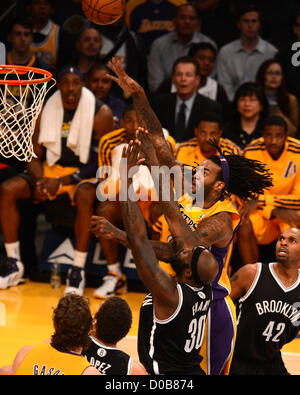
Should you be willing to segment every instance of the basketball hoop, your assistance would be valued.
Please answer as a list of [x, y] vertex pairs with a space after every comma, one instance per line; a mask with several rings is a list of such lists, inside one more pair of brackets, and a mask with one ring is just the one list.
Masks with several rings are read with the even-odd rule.
[[[29, 162], [32, 158], [36, 156], [33, 150], [32, 137], [34, 132], [36, 121], [41, 111], [46, 94], [53, 86], [56, 82], [49, 71], [33, 67], [12, 65], [0, 65], [0, 154], [6, 158], [15, 157], [19, 160]], [[49, 80], [54, 83], [48, 84]]]

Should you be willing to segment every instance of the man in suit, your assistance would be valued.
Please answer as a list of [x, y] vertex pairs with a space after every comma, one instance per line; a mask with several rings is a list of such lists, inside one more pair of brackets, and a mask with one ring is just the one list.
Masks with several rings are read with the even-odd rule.
[[152, 106], [163, 127], [167, 129], [172, 137], [178, 142], [186, 141], [194, 137], [194, 129], [199, 124], [201, 113], [212, 112], [222, 114], [222, 108], [220, 104], [202, 95], [197, 92], [200, 84], [200, 74], [198, 62], [194, 58], [188, 57], [181, 57], [174, 63], [172, 75], [172, 83], [174, 86], [171, 93], [153, 98]]

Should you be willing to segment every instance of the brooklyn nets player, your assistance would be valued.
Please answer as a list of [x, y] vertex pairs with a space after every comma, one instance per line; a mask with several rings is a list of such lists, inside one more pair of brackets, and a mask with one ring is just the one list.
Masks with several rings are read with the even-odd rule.
[[88, 348], [83, 351], [83, 354], [90, 363], [104, 375], [143, 375], [147, 374], [145, 368], [138, 362], [132, 359], [130, 355], [121, 350], [117, 347], [117, 343], [127, 335], [132, 325], [132, 312], [127, 302], [119, 297], [113, 296], [103, 302], [94, 317], [92, 331], [90, 335], [91, 342]]
[[245, 265], [234, 274], [231, 280], [231, 296], [233, 300], [238, 299], [238, 321], [236, 345], [230, 372], [231, 375], [284, 375], [289, 374], [281, 357], [281, 348], [295, 338], [299, 331], [300, 319], [300, 275], [299, 271], [300, 263], [300, 229], [292, 228], [286, 230], [279, 236], [276, 246], [276, 252], [277, 262], [266, 264], [259, 263], [250, 265]]
[[[147, 236], [145, 223], [137, 203], [132, 201], [128, 195], [127, 200], [121, 202], [122, 214], [127, 236], [139, 276], [151, 293], [147, 295], [141, 307], [138, 340], [139, 358], [149, 374], [205, 374], [200, 367], [201, 357], [199, 353], [203, 339], [206, 320], [211, 301], [211, 283], [217, 274], [218, 266], [214, 257], [207, 249], [198, 245], [197, 239], [187, 225], [180, 212], [178, 204], [174, 202], [174, 198], [171, 193], [170, 201], [160, 201], [161, 207], [168, 221], [172, 235], [181, 244], [181, 248], [173, 262], [173, 266], [177, 275], [176, 279], [172, 277], [159, 266], [155, 253]], [[129, 172], [137, 162], [139, 150], [136, 144], [131, 143], [123, 151], [122, 157], [127, 159], [127, 178]], [[128, 190], [132, 187], [132, 178], [128, 178], [127, 182]], [[120, 174], [125, 170], [120, 168]]]

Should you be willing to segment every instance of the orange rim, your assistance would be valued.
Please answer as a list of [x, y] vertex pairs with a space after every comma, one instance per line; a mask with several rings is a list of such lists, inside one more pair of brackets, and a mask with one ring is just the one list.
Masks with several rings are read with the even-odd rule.
[[20, 85], [35, 84], [39, 84], [44, 83], [50, 81], [52, 77], [52, 73], [46, 70], [38, 68], [28, 66], [12, 65], [0, 65], [0, 75], [9, 73], [14, 74], [23, 75], [29, 72], [33, 72], [36, 74], [42, 75], [45, 77], [28, 80], [12, 80], [0, 79], [0, 85]]

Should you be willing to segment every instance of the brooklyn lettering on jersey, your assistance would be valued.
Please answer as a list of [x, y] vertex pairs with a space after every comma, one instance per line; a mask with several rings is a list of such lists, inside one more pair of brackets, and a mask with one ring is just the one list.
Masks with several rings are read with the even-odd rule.
[[255, 304], [258, 315], [261, 315], [269, 313], [276, 313], [284, 315], [287, 318], [293, 323], [299, 320], [300, 316], [300, 312], [299, 310], [288, 303], [280, 300], [263, 300], [263, 301]]

